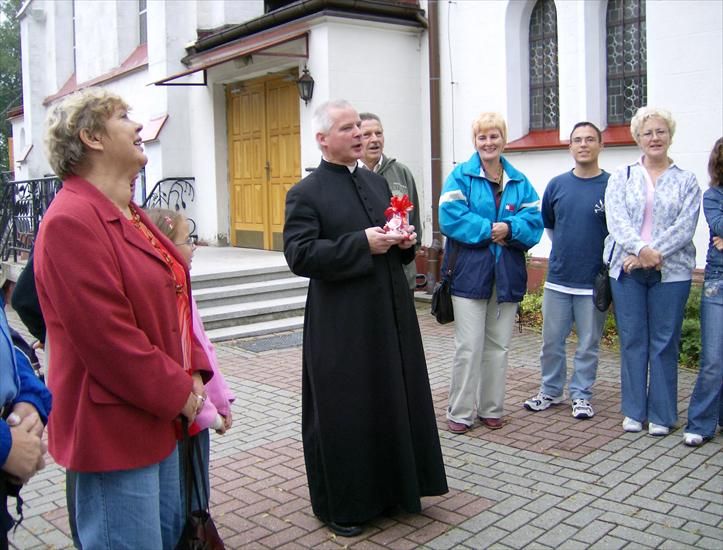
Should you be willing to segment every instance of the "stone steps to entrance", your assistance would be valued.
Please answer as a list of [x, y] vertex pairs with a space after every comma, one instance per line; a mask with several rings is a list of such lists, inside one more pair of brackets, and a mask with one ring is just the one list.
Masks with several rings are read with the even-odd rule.
[[302, 329], [308, 283], [307, 279], [293, 275], [286, 265], [258, 265], [245, 269], [236, 269], [229, 271], [214, 271], [192, 276], [193, 295], [197, 303], [204, 326], [211, 341], [216, 342]]
[[196, 289], [194, 284], [193, 294], [199, 308], [207, 308], [235, 303], [239, 304], [251, 302], [257, 302], [261, 299], [282, 298], [305, 295], [308, 284], [308, 280], [298, 277], [289, 277], [284, 278], [215, 287]]

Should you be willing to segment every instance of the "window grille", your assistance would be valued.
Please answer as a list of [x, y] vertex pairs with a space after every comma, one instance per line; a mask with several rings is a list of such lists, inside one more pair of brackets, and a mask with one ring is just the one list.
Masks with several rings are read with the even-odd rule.
[[607, 61], [607, 125], [619, 125], [629, 123], [637, 109], [647, 103], [647, 86], [646, 71], [647, 61], [645, 11], [645, 0], [609, 0], [606, 19]]
[[554, 129], [559, 127], [558, 55], [556, 10], [554, 0], [537, 0], [530, 19], [529, 38], [530, 96], [530, 130]]

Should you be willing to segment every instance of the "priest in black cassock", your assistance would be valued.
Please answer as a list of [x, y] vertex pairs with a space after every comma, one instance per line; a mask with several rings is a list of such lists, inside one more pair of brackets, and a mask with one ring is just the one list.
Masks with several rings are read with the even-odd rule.
[[416, 233], [409, 238], [384, 232], [385, 212], [391, 197], [386, 181], [373, 172], [356, 168], [362, 149], [359, 115], [349, 103], [340, 100], [323, 103], [314, 113], [314, 128], [323, 159], [316, 170], [287, 192], [284, 243], [285, 258], [294, 274], [310, 278], [304, 325], [302, 397], [302, 432], [306, 468], [313, 511], [336, 535], [355, 536], [362, 532], [362, 525], [385, 511], [399, 508], [412, 513], [421, 511], [420, 497], [445, 494], [448, 490], [418, 321], [402, 265], [413, 261]]

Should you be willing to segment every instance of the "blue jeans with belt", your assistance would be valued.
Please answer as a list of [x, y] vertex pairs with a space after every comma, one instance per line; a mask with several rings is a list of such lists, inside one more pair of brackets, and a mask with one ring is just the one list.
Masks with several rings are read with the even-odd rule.
[[695, 387], [690, 402], [688, 413], [688, 422], [685, 431], [709, 438], [714, 437], [717, 423], [723, 427], [723, 401], [721, 397], [723, 382], [723, 308], [723, 279], [705, 280], [701, 300], [701, 351], [700, 368]]
[[677, 390], [679, 346], [685, 306], [690, 290], [691, 280], [661, 283], [661, 273], [653, 269], [636, 269], [629, 273], [621, 273], [617, 280], [610, 278], [620, 346], [621, 380], [621, 408], [624, 415], [642, 423], [647, 420], [656, 424], [668, 427], [674, 426], [677, 420]]
[[92, 473], [76, 472], [76, 519], [79, 538], [84, 549], [103, 550], [174, 549], [181, 534], [183, 518], [180, 495], [179, 460], [175, 445], [172, 453], [161, 462], [142, 468]]

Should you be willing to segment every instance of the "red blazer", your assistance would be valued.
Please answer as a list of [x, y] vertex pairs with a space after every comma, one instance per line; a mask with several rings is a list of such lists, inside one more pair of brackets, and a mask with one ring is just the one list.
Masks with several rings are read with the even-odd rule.
[[[174, 424], [192, 389], [191, 377], [183, 370], [181, 343], [173, 279], [167, 266], [147, 240], [106, 196], [84, 179], [72, 176], [66, 181], [42, 220], [35, 247], [35, 274], [40, 303], [46, 323], [49, 354], [48, 384], [53, 396], [53, 410], [48, 423], [49, 451], [57, 463], [74, 471], [95, 472], [143, 467], [159, 462], [170, 454], [176, 444]], [[210, 378], [210, 365], [198, 341], [193, 337], [192, 370], [208, 371], [203, 378]], [[172, 243], [158, 231], [152, 222], [141, 212], [143, 221], [177, 261], [183, 262]]]

